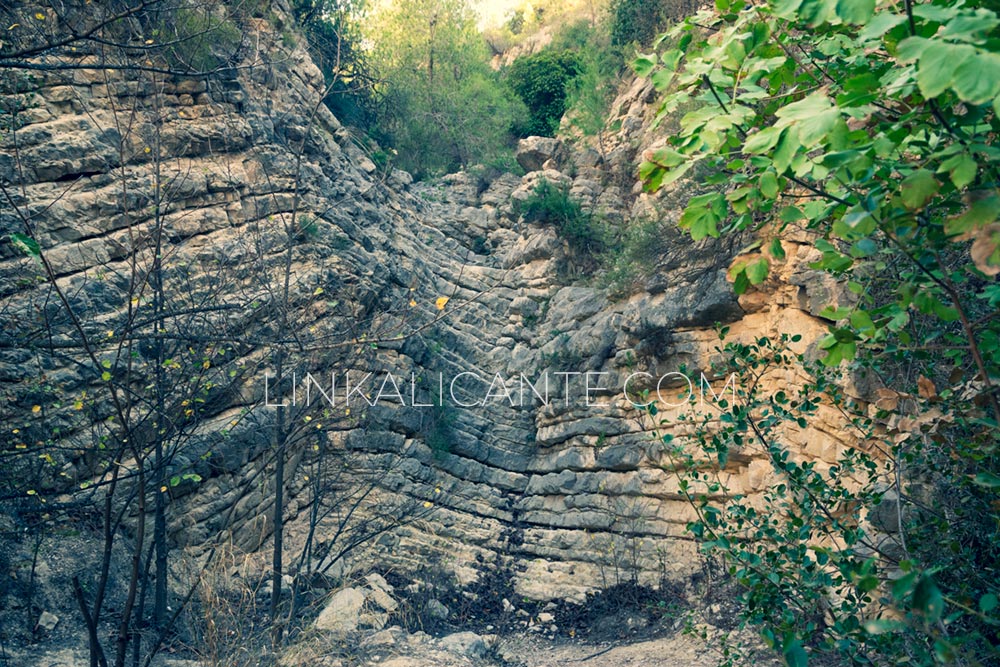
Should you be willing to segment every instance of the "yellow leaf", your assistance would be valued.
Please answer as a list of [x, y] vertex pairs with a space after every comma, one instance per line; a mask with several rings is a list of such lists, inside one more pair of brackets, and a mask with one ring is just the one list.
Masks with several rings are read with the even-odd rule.
[[108, 330], [106, 333], [106, 334], [108, 338], [112, 338], [114, 335], [114, 331], [112, 330]]
[[430, 508], [432, 505], [433, 504], [429, 501], [425, 501], [422, 505], [426, 508]]
[[148, 147], [144, 147], [144, 153], [148, 154], [151, 152], [151, 148], [147, 146]]
[[82, 410], [84, 406], [83, 402], [81, 401], [76, 401], [74, 404], [74, 409], [77, 410]]
[[36, 414], [41, 412], [41, 406], [37, 405], [34, 405], [31, 409], [32, 413]]
[[324, 289], [322, 287], [318, 287], [314, 290], [313, 294], [314, 296], [318, 296], [324, 293]]
[[437, 310], [443, 310], [450, 299], [449, 297], [438, 297], [435, 303]]
[[209, 369], [211, 365], [210, 361], [209, 360], [205, 360], [202, 365], [202, 368], [205, 369]]
[[144, 40], [146, 45], [150, 45], [154, 43], [155, 42], [151, 39]]
[[168, 490], [166, 485], [160, 487], [160, 492], [165, 492]]
[[414, 307], [418, 304], [417, 303], [415, 300], [411, 299], [409, 302], [409, 306]]
[[40, 21], [45, 20], [45, 18], [46, 18], [44, 14], [40, 12], [35, 13], [35, 18]]

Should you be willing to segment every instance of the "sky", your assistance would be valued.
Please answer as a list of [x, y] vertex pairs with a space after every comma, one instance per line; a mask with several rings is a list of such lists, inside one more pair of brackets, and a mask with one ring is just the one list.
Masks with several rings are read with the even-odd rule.
[[523, 0], [474, 0], [471, 4], [480, 16], [480, 28], [496, 26], [502, 23], [507, 12], [522, 4]]

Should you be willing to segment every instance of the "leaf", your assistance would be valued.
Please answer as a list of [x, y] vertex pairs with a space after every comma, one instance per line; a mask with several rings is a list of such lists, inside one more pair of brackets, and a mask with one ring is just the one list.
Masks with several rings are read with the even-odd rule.
[[776, 238], [772, 240], [772, 241], [769, 247], [769, 252], [775, 259], [779, 260], [783, 260], [786, 256], [785, 252], [780, 239]]
[[752, 154], [759, 154], [768, 152], [775, 146], [781, 137], [783, 129], [776, 127], [768, 127], [749, 136], [745, 142], [743, 149], [745, 153]]
[[[996, 595], [992, 593], [987, 593], [980, 598], [979, 603], [979, 609], [984, 613], [989, 613], [995, 609], [996, 609], [1000, 601]], [[1000, 482], [1000, 478], [998, 478], [998, 482]]]
[[436, 305], [437, 310], [444, 310], [446, 306], [450, 299], [449, 297], [443, 296], [437, 298], [435, 302], [435, 307]]
[[928, 202], [938, 190], [940, 186], [933, 173], [926, 169], [918, 169], [910, 174], [902, 181], [901, 196], [904, 205], [911, 210], [918, 209]]
[[994, 489], [1000, 488], [1000, 476], [989, 472], [982, 472], [975, 475], [973, 482], [978, 485], [984, 487]]
[[796, 639], [788, 643], [783, 652], [783, 657], [787, 667], [808, 667], [808, 657], [800, 641]]
[[955, 240], [963, 241], [973, 237], [976, 230], [995, 221], [1000, 214], [1000, 195], [994, 193], [987, 196], [978, 196], [965, 213], [950, 218], [945, 221], [944, 227], [946, 234], [959, 237]]
[[678, 223], [679, 228], [688, 230], [693, 240], [698, 241], [710, 236], [714, 238], [719, 238], [718, 223], [726, 215], [726, 199], [721, 193], [708, 193], [691, 198]]
[[905, 39], [900, 42], [897, 48], [897, 57], [900, 62], [905, 64], [919, 60], [923, 53], [932, 41], [923, 37], [913, 36]]
[[769, 263], [767, 259], [763, 257], [755, 261], [747, 264], [745, 271], [747, 278], [751, 285], [758, 285], [764, 282], [767, 277], [769, 269]]
[[944, 608], [944, 602], [942, 594], [930, 574], [925, 573], [920, 579], [914, 590], [912, 598], [912, 603], [916, 611], [926, 616], [929, 621], [936, 622], [942, 615]]
[[[798, 126], [798, 141], [804, 146], [808, 148], [821, 141], [835, 126], [840, 116], [839, 110], [835, 107], [829, 97], [822, 91], [817, 91], [800, 100], [776, 110], [776, 115], [780, 120], [776, 126], [794, 124]], [[785, 141], [789, 141], [786, 133]]]
[[847, 23], [859, 25], [865, 24], [873, 17], [875, 6], [875, 0], [838, 0], [836, 10], [837, 16]]
[[968, 58], [955, 69], [952, 87], [962, 100], [976, 105], [990, 102], [1000, 94], [1000, 55], [993, 53], [981, 53]]
[[967, 153], [961, 153], [951, 157], [943, 162], [939, 168], [938, 173], [948, 172], [951, 179], [957, 189], [962, 189], [972, 182], [975, 178], [977, 171], [977, 165], [975, 160]]
[[929, 399], [933, 399], [937, 397], [937, 390], [932, 380], [920, 374], [917, 381], [918, 389], [918, 395], [922, 398]]
[[871, 20], [866, 23], [864, 27], [858, 34], [858, 41], [863, 42], [882, 37], [887, 32], [905, 21], [905, 15], [888, 12], [884, 12], [874, 16]]
[[871, 316], [865, 311], [861, 310], [857, 310], [852, 312], [849, 319], [852, 327], [863, 335], [871, 337], [875, 334], [876, 328]]
[[931, 39], [920, 55], [917, 71], [917, 84], [925, 98], [937, 97], [954, 84], [956, 72], [965, 62], [977, 54], [973, 47], [962, 44], [953, 44]]
[[112, 377], [110, 372], [106, 371], [104, 371], [101, 376], [102, 380], [106, 382], [110, 381]]
[[633, 69], [639, 77], [648, 77], [657, 64], [657, 56], [655, 52], [650, 54], [640, 54], [632, 61], [631, 65]]
[[10, 237], [12, 244], [22, 253], [33, 258], [39, 258], [41, 254], [41, 250], [39, 244], [32, 237], [19, 233], [11, 233]]
[[775, 172], [768, 170], [761, 175], [759, 181], [759, 187], [762, 194], [768, 199], [774, 199], [777, 195], [779, 191], [779, 186]]
[[988, 226], [978, 232], [970, 250], [970, 255], [977, 269], [986, 275], [991, 277], [1000, 274], [1000, 224], [995, 223]]

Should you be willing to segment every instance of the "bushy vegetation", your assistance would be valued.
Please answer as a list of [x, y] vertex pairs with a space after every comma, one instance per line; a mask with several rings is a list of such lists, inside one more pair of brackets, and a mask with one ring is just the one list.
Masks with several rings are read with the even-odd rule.
[[565, 239], [573, 250], [583, 258], [594, 259], [607, 250], [612, 243], [612, 234], [610, 229], [598, 216], [584, 211], [579, 202], [570, 196], [568, 187], [557, 185], [543, 179], [538, 184], [530, 197], [519, 204], [519, 212], [528, 222], [546, 222], [552, 224], [561, 238]]
[[420, 177], [454, 171], [465, 165], [494, 161], [510, 149], [513, 127], [525, 113], [523, 105], [499, 80], [499, 76], [488, 64], [489, 54], [485, 41], [476, 28], [475, 17], [464, 0], [402, 0], [375, 12], [367, 32], [375, 46], [372, 57], [381, 82], [378, 90], [383, 106], [379, 127], [399, 153], [398, 164]]
[[567, 50], [544, 50], [539, 53], [519, 58], [512, 63], [505, 73], [505, 81], [526, 106], [529, 114], [525, 127], [519, 129], [520, 136], [554, 136], [566, 107], [567, 88], [581, 70], [580, 58], [574, 53]]
[[311, 57], [323, 73], [328, 89], [325, 102], [341, 122], [371, 132], [377, 120], [374, 73], [366, 50], [363, 46], [364, 40], [360, 18], [367, 7], [366, 0], [295, 0], [292, 7], [295, 18], [306, 38]]
[[667, 252], [670, 235], [666, 231], [666, 223], [656, 218], [631, 220], [620, 232], [618, 242], [607, 250], [602, 258], [603, 270], [600, 277], [600, 283], [614, 296], [624, 296], [639, 286], [640, 282], [652, 274], [658, 262]]
[[[670, 30], [677, 46], [637, 58], [636, 69], [667, 94], [660, 113], [669, 115], [683, 102], [697, 104], [665, 147], [651, 154], [639, 170], [649, 190], [656, 190], [703, 164], [715, 190], [690, 198], [679, 223], [695, 239], [754, 231], [765, 246], [736, 259], [728, 274], [741, 294], [766, 281], [774, 264], [787, 261], [780, 235], [788, 227], [809, 229], [817, 261], [811, 265], [845, 287], [841, 305], [822, 312], [831, 328], [814, 349], [793, 352], [795, 337], [728, 342], [719, 349], [741, 392], [696, 426], [695, 438], [676, 443], [665, 432], [663, 444], [699, 517], [688, 526], [709, 553], [723, 556], [742, 588], [743, 615], [795, 667], [821, 655], [834, 655], [850, 664], [998, 664], [1000, 533], [1000, 396], [1000, 310], [1000, 192], [997, 172], [1000, 95], [999, 17], [991, 10], [950, 3], [824, 2], [817, 0], [754, 3], [718, 1], [718, 11], [701, 13]], [[789, 433], [810, 427], [821, 413], [841, 415], [855, 446], [839, 451], [833, 464], [799, 459]], [[761, 509], [706, 463], [724, 467], [734, 453], [763, 455], [770, 478]], [[812, 378], [802, 384], [766, 395], [759, 379], [769, 371]], [[848, 377], [861, 398], [844, 393]]]
[[[567, 84], [566, 105], [569, 126], [585, 136], [596, 136], [600, 140], [602, 132], [605, 128], [609, 106], [616, 92], [624, 66], [624, 60], [619, 50], [611, 44], [606, 20], [596, 23], [584, 20], [564, 26], [554, 37], [552, 48], [564, 48], [577, 54], [578, 70], [576, 76]], [[603, 149], [603, 144], [599, 141], [599, 145]]]

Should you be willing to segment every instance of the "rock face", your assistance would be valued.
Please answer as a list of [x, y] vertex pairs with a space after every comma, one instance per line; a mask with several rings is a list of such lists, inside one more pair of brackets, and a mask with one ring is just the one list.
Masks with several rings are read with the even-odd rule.
[[[504, 175], [488, 182], [464, 172], [431, 186], [381, 172], [356, 147], [348, 132], [319, 101], [323, 76], [302, 50], [287, 51], [284, 58], [246, 68], [227, 80], [148, 82], [94, 69], [47, 75], [3, 91], [25, 101], [18, 133], [0, 138], [0, 174], [16, 206], [0, 209], [0, 235], [24, 233], [24, 212], [66, 302], [38, 277], [40, 266], [5, 243], [0, 249], [0, 295], [4, 322], [0, 365], [5, 397], [0, 412], [4, 428], [63, 445], [54, 478], [40, 477], [42, 490], [89, 483], [107, 473], [92, 453], [95, 434], [107, 433], [110, 405], [90, 402], [116, 374], [125, 373], [124, 353], [139, 361], [203, 369], [213, 383], [195, 406], [176, 405], [184, 436], [171, 440], [168, 530], [172, 543], [195, 550], [224, 536], [249, 553], [269, 546], [274, 492], [269, 434], [289, 386], [264, 392], [279, 340], [295, 339], [295, 370], [330, 386], [331, 373], [355, 372], [356, 393], [324, 412], [293, 414], [316, 432], [290, 445], [285, 478], [288, 553], [302, 552], [317, 501], [328, 510], [311, 540], [318, 565], [335, 574], [376, 567], [425, 575], [443, 568], [469, 583], [491, 562], [508, 566], [519, 596], [582, 599], [587, 591], [635, 577], [646, 583], [685, 576], [698, 565], [683, 530], [692, 512], [655, 446], [655, 436], [623, 391], [626, 379], [640, 370], [655, 378], [682, 368], [708, 370], [717, 342], [715, 323], [729, 323], [733, 336], [802, 333], [802, 351], [826, 328], [815, 314], [831, 288], [809, 269], [805, 246], [789, 240], [772, 282], [737, 300], [725, 272], [738, 250], [737, 239], [694, 243], [677, 233], [641, 287], [613, 297], [587, 276], [587, 265], [549, 223], [521, 221], [512, 202], [527, 197], [541, 177], [564, 182], [585, 207], [624, 221], [652, 214], [675, 220], [685, 183], [657, 198], [637, 193], [632, 176], [637, 152], [652, 141], [644, 113], [653, 89], [640, 81], [613, 106], [623, 128], [598, 155], [593, 147], [564, 148], [557, 139], [525, 139], [516, 156], [527, 176]], [[119, 338], [153, 303], [133, 285], [150, 267], [156, 229], [170, 265], [164, 277], [174, 314], [158, 329], [147, 323], [133, 340]], [[347, 588], [334, 596], [316, 624], [351, 632], [371, 604], [379, 615], [391, 611], [392, 591], [372, 583], [367, 591]], [[846, 444], [833, 416], [797, 436], [804, 455], [829, 464]], [[765, 488], [764, 467], [749, 456], [731, 458], [724, 472], [749, 495]], [[150, 341], [201, 330], [208, 341], [228, 341], [160, 359]], [[73, 341], [78, 333], [64, 306], [83, 317], [82, 330], [99, 345], [98, 368]], [[259, 48], [280, 51], [279, 37], [262, 25]], [[140, 119], [128, 133], [118, 129], [123, 107]], [[286, 304], [277, 299], [286, 266], [291, 286]], [[312, 481], [321, 462], [329, 485], [320, 490]], [[287, 316], [294, 330], [276, 335], [277, 322]]]

